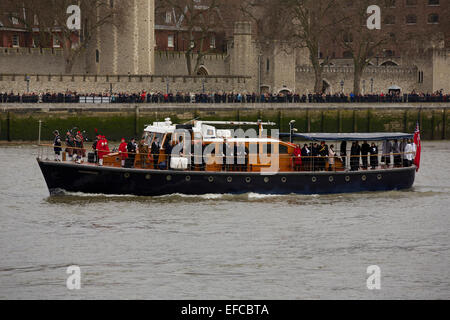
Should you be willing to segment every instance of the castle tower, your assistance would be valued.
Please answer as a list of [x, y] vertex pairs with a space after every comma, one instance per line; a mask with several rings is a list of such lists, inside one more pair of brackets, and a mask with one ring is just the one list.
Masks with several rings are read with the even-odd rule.
[[154, 73], [155, 33], [154, 29], [155, 21], [155, 0], [127, 0], [126, 15], [122, 17], [120, 26], [105, 25], [98, 28], [97, 32], [87, 56], [86, 66], [89, 73], [103, 74], [134, 75], [149, 75]]
[[230, 75], [240, 75], [252, 77], [248, 86], [247, 85], [248, 90], [257, 92], [258, 66], [258, 57], [256, 53], [256, 48], [252, 37], [251, 22], [236, 22], [234, 28], [234, 33], [233, 46], [231, 54], [230, 67]]

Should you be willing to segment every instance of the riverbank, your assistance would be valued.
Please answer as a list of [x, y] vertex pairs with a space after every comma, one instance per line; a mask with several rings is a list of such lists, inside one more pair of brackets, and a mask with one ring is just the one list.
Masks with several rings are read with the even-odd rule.
[[174, 123], [183, 123], [193, 119], [211, 120], [254, 121], [258, 119], [275, 122], [281, 132], [288, 132], [290, 120], [295, 120], [297, 129], [302, 132], [413, 132], [417, 121], [420, 122], [422, 138], [429, 140], [441, 140], [450, 138], [450, 103], [400, 103], [372, 104], [366, 103], [298, 104], [275, 103], [277, 104], [0, 104], [0, 141], [37, 141], [40, 120], [42, 125], [41, 140], [51, 140], [53, 130], [57, 129], [63, 132], [74, 127], [85, 130], [92, 138], [96, 129], [111, 140], [119, 140], [123, 137], [127, 138], [140, 136], [145, 125], [170, 117]]

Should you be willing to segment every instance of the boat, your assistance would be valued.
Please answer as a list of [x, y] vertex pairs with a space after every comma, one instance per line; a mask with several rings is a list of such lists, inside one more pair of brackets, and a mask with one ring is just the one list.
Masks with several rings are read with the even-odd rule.
[[[40, 152], [37, 160], [51, 195], [62, 192], [77, 192], [93, 194], [105, 194], [151, 196], [174, 194], [198, 195], [207, 194], [239, 194], [248, 193], [271, 194], [323, 194], [399, 190], [412, 188], [417, 168], [413, 163], [390, 165], [379, 165], [367, 168], [361, 165], [361, 155], [357, 159], [358, 167], [352, 171], [338, 154], [334, 158], [333, 164], [329, 164], [325, 156], [299, 156], [296, 140], [308, 143], [334, 141], [339, 144], [345, 141], [382, 141], [408, 139], [413, 138], [413, 134], [400, 133], [298, 133], [291, 127], [290, 133], [279, 133], [275, 129], [270, 136], [264, 127], [275, 127], [275, 123], [269, 122], [207, 121], [195, 120], [182, 124], [173, 124], [169, 118], [162, 122], [156, 122], [145, 126], [139, 149], [144, 150], [135, 154], [127, 153], [128, 159], [124, 167], [122, 160], [124, 155], [119, 152], [111, 152], [103, 156], [101, 166], [98, 160], [79, 163], [68, 159], [64, 151], [62, 161], [56, 161]], [[53, 144], [41, 146], [53, 149]], [[386, 156], [377, 154], [377, 163], [380, 156]]]

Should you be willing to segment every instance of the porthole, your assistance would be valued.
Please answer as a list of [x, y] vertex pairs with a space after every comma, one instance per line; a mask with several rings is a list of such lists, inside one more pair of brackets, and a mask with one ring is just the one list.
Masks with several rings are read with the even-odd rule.
[[146, 180], [150, 180], [151, 179], [151, 175], [149, 174], [148, 173], [145, 177]]
[[166, 178], [167, 181], [171, 181], [172, 180], [172, 176], [171, 175], [167, 175]]
[[345, 176], [345, 181], [348, 182], [350, 181], [350, 176]]
[[283, 183], [286, 183], [287, 179], [286, 177], [282, 177], [281, 180]]
[[211, 176], [210, 177], [209, 175], [208, 180], [211, 184], [214, 180], [215, 179]]
[[186, 176], [185, 179], [186, 181], [190, 181], [191, 179], [191, 177], [190, 176]]
[[314, 183], [318, 180], [317, 179], [314, 175], [312, 178], [312, 182]]
[[380, 174], [378, 174], [377, 177], [378, 180], [381, 180], [382, 179], [382, 175]]
[[227, 182], [230, 183], [232, 182], [232, 177], [227, 177]]
[[249, 183], [251, 182], [251, 178], [250, 177], [246, 177], [245, 180], [248, 184]]
[[269, 177], [265, 177], [264, 180], [265, 183], [268, 183], [270, 181]]
[[130, 177], [130, 173], [126, 173], [125, 172], [124, 177], [128, 179]]
[[361, 177], [362, 181], [366, 181], [367, 179], [366, 175], [364, 175]]
[[332, 176], [329, 177], [329, 182], [333, 182], [334, 181], [334, 177]]

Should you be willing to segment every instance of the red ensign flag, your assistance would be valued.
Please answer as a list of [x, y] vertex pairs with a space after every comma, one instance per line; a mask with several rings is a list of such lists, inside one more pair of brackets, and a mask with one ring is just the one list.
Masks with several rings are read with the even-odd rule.
[[421, 148], [420, 133], [419, 124], [417, 121], [414, 137], [414, 142], [416, 146], [416, 155], [414, 161], [414, 162], [416, 166], [416, 171], [418, 171], [420, 166], [420, 162]]

